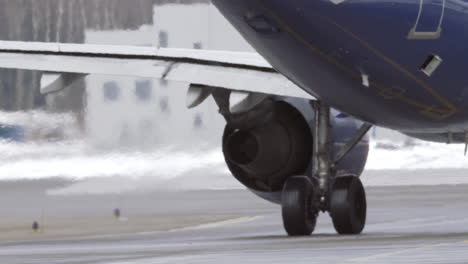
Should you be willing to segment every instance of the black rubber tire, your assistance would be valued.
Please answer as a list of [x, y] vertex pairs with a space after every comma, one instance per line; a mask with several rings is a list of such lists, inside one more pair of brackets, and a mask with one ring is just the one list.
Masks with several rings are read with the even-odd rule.
[[289, 236], [306, 236], [311, 234], [315, 228], [317, 215], [316, 211], [313, 207], [312, 209], [315, 186], [309, 178], [305, 176], [295, 176], [287, 179], [284, 185], [282, 193], [282, 215], [284, 227]]
[[335, 179], [330, 199], [330, 214], [336, 231], [340, 234], [359, 234], [363, 231], [366, 222], [367, 204], [365, 191], [361, 181], [358, 177], [352, 176], [343, 176]]

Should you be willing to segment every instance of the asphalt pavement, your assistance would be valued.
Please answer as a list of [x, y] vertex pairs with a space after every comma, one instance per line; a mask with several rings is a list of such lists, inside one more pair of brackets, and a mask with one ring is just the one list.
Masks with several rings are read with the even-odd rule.
[[[279, 207], [263, 201], [245, 190], [211, 190], [141, 194], [128, 194], [121, 198], [123, 219], [100, 218], [100, 224], [104, 226], [115, 221], [126, 223], [102, 230], [98, 228], [91, 233], [85, 231], [96, 218], [113, 198], [103, 196], [63, 197], [49, 198], [48, 205], [52, 208], [68, 208], [55, 213], [49, 208], [48, 225], [43, 234], [31, 234], [25, 237], [7, 239], [3, 238], [1, 232], [8, 229], [9, 221], [4, 221], [0, 234], [0, 263], [110, 263], [114, 264], [143, 263], [153, 264], [160, 263], [468, 263], [468, 185], [440, 186], [368, 187], [368, 222], [363, 235], [342, 236], [335, 234], [329, 214], [321, 214], [314, 235], [306, 237], [287, 237], [282, 227]], [[53, 233], [55, 222], [74, 212], [75, 220], [81, 215], [80, 221], [69, 220], [68, 225], [74, 225], [78, 231], [47, 236], [48, 232]], [[142, 217], [155, 224], [138, 228]], [[15, 207], [10, 204], [7, 208], [1, 212], [6, 215], [9, 209]], [[86, 219], [85, 214], [94, 215]], [[23, 214], [22, 219], [30, 218]]]

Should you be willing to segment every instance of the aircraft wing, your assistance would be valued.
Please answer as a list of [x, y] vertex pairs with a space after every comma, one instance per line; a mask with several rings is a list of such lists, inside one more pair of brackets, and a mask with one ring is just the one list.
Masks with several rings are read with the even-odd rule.
[[168, 49], [149, 47], [72, 44], [33, 42], [0, 41], [0, 68], [32, 70], [42, 71], [41, 93], [49, 93], [63, 89], [74, 81], [89, 74], [96, 74], [119, 75], [163, 79], [169, 81], [187, 82], [190, 86], [187, 102], [187, 106], [192, 107], [197, 105], [210, 94], [210, 89], [222, 88], [243, 93], [265, 94], [312, 99], [315, 99], [310, 95], [273, 69], [271, 65], [256, 53], [217, 51], [178, 49]]

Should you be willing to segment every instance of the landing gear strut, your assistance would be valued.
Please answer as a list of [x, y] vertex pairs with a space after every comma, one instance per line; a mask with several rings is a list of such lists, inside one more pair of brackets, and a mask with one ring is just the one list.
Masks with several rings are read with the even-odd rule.
[[315, 114], [312, 177], [302, 176], [296, 176], [288, 178], [284, 185], [282, 196], [282, 216], [285, 229], [290, 236], [309, 235], [313, 232], [319, 211], [329, 212], [336, 230], [340, 234], [360, 234], [365, 227], [367, 206], [365, 191], [360, 179], [353, 175], [336, 175], [334, 167], [365, 135], [371, 129], [371, 124], [364, 124], [351, 139], [336, 155], [332, 158], [330, 131], [331, 127], [330, 120], [330, 106], [318, 101], [313, 101], [312, 105]]

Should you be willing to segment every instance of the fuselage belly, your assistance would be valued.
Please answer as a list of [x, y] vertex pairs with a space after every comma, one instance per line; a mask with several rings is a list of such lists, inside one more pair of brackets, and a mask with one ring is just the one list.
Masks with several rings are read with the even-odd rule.
[[[336, 108], [363, 120], [408, 133], [461, 133], [468, 130], [468, 75], [466, 69], [465, 40], [468, 36], [465, 29], [468, 24], [468, 2], [448, 0], [431, 1], [417, 0], [400, 1], [328, 0], [235, 0], [214, 0], [213, 2], [250, 43], [262, 55], [279, 71], [311, 93]], [[435, 57], [440, 58], [441, 63], [428, 74], [421, 69], [428, 59]]]

